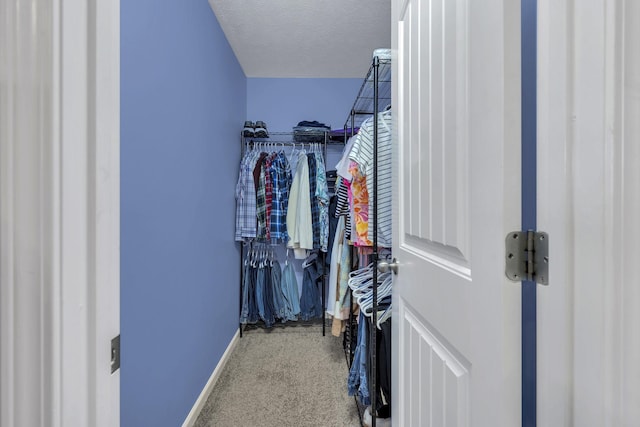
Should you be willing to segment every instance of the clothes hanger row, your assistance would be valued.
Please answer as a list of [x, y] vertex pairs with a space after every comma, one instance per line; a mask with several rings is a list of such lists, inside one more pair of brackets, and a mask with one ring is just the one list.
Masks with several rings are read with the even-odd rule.
[[275, 261], [277, 261], [274, 249], [268, 245], [264, 243], [253, 243], [249, 248], [244, 263], [249, 265], [255, 268], [257, 267], [262, 268], [266, 266], [273, 266]]
[[[359, 304], [360, 308], [365, 316], [371, 317], [373, 313], [373, 273], [374, 265], [372, 263], [358, 270], [352, 271], [349, 275], [348, 285], [352, 290], [352, 295], [355, 301]], [[391, 272], [387, 272], [378, 274], [377, 297], [378, 308], [385, 299], [391, 298], [392, 293], [392, 276]], [[381, 330], [381, 325], [391, 316], [392, 312], [391, 304], [385, 305], [383, 313], [378, 318], [376, 324], [377, 328]]]
[[[364, 268], [351, 272], [348, 280], [348, 284], [352, 291], [354, 297], [360, 301], [372, 304], [373, 286], [373, 263]], [[377, 281], [377, 299], [380, 301], [387, 296], [391, 295], [392, 285], [392, 279], [391, 272], [386, 272], [378, 274]]]
[[391, 317], [392, 313], [392, 304], [389, 304], [389, 305], [379, 317], [378, 316], [377, 323], [377, 328], [381, 330], [382, 329], [382, 325], [385, 321]]
[[286, 140], [255, 140], [251, 139], [245, 141], [245, 145], [253, 147], [254, 149], [257, 147], [266, 147], [277, 146], [281, 147], [288, 146], [298, 146], [302, 147], [307, 146], [314, 149], [320, 149], [324, 143], [314, 142], [301, 142]]
[[260, 141], [248, 140], [246, 142], [245, 153], [245, 157], [258, 153], [268, 151], [273, 151], [278, 150], [284, 152], [286, 146], [291, 146], [291, 151], [288, 156], [292, 156], [298, 152], [305, 153], [310, 152], [316, 154], [322, 154], [322, 143], [311, 143], [287, 141]]
[[286, 141], [258, 141], [250, 140], [246, 142], [246, 147], [248, 152], [251, 147], [251, 151], [256, 151], [264, 149], [278, 148], [284, 149], [285, 145], [286, 145]]

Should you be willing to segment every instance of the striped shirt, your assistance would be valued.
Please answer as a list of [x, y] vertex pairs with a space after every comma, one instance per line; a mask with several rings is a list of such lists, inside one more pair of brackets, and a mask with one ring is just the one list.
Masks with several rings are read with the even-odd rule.
[[351, 218], [349, 204], [348, 191], [348, 187], [349, 183], [346, 179], [339, 177], [338, 179], [337, 200], [336, 210], [335, 215], [336, 217], [343, 216], [345, 217], [345, 233], [347, 240], [351, 240]]

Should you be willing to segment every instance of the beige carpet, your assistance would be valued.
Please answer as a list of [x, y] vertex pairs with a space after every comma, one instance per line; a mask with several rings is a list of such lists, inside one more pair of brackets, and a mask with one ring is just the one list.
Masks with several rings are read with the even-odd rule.
[[353, 397], [348, 396], [346, 386], [348, 370], [342, 346], [342, 338], [331, 337], [329, 327], [324, 338], [321, 333], [321, 326], [288, 325], [270, 330], [256, 329], [245, 332], [235, 348], [196, 422], [195, 427], [237, 427], [241, 426], [280, 427], [317, 427], [321, 426], [338, 427], [360, 427], [356, 404]]

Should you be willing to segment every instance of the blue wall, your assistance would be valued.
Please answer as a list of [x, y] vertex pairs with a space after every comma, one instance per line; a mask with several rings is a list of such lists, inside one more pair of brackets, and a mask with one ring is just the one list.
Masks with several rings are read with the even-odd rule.
[[269, 130], [289, 132], [301, 120], [316, 120], [331, 126], [333, 129], [342, 128], [365, 76], [361, 79], [297, 78], [248, 78], [247, 83], [247, 118], [253, 121], [260, 120], [265, 121]]
[[121, 328], [122, 350], [121, 381], [121, 426], [126, 427], [152, 426], [159, 427], [181, 425], [236, 331], [238, 314], [239, 250], [233, 239], [235, 209], [234, 190], [240, 151], [238, 135], [246, 115], [246, 78], [206, 0], [126, 0], [121, 2]]

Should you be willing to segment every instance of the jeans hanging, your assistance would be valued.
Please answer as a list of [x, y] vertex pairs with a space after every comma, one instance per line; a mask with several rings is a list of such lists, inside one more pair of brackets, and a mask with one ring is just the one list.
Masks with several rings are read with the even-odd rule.
[[368, 373], [367, 368], [369, 355], [367, 350], [369, 338], [369, 319], [360, 311], [359, 319], [357, 343], [352, 365], [349, 374], [347, 386], [349, 396], [357, 395], [360, 401], [363, 405], [367, 405], [371, 404], [370, 394], [368, 384]]
[[298, 316], [300, 312], [298, 285], [294, 270], [292, 264], [286, 263], [282, 274], [281, 287], [286, 302], [288, 319], [293, 321], [298, 320]]
[[275, 312], [275, 316], [280, 319], [284, 324], [288, 319], [288, 312], [284, 296], [282, 290], [281, 284], [282, 280], [282, 272], [281, 267], [278, 261], [273, 261], [270, 268], [271, 272], [271, 281], [273, 297]]
[[271, 327], [275, 321], [271, 272], [271, 268], [262, 263], [257, 270], [256, 297], [260, 317], [264, 322], [267, 328]]
[[322, 303], [317, 283], [318, 279], [322, 276], [324, 267], [319, 257], [317, 259], [305, 268], [303, 275], [302, 294], [300, 300], [301, 320], [309, 320], [315, 318], [322, 317]]
[[250, 281], [250, 267], [249, 263], [245, 262], [243, 269], [242, 295], [242, 305], [240, 317], [240, 323], [244, 324], [249, 323], [249, 303]]
[[[248, 262], [244, 267], [243, 308], [241, 318], [241, 323], [256, 323], [260, 317], [256, 297], [256, 292], [257, 270]], [[244, 292], [246, 289], [246, 308], [245, 305]]]

